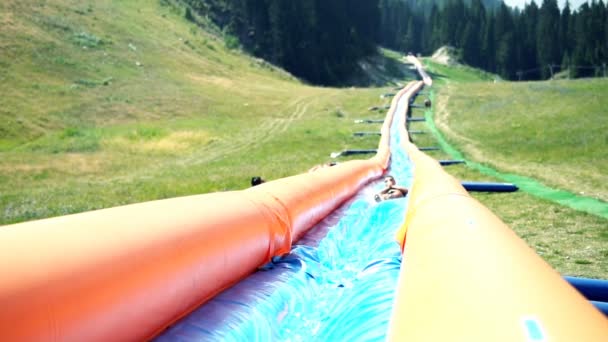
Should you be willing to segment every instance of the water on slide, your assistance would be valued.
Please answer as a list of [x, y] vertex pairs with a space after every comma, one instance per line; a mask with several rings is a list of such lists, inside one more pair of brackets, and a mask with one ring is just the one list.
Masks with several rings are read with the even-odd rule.
[[[158, 337], [156, 341], [315, 341], [352, 340], [379, 341], [385, 339], [392, 310], [394, 295], [402, 257], [399, 246], [395, 240], [395, 233], [404, 221], [408, 198], [404, 198], [376, 203], [372, 196], [384, 187], [381, 179], [367, 185], [351, 199], [310, 230], [301, 240], [294, 244], [290, 253], [275, 259], [247, 278], [212, 299], [172, 326]], [[401, 146], [398, 126], [403, 125], [407, 98], [402, 98], [398, 104], [391, 131], [391, 159], [389, 171], [396, 179], [398, 184], [409, 187], [412, 180], [412, 164]]]

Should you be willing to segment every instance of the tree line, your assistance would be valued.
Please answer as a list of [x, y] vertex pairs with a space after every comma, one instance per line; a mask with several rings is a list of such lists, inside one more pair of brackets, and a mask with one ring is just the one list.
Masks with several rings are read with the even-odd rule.
[[381, 0], [381, 45], [401, 51], [413, 51], [429, 54], [443, 45], [452, 45], [458, 49], [465, 63], [498, 74], [507, 79], [533, 80], [550, 78], [557, 71], [568, 70], [571, 77], [605, 76], [608, 59], [608, 8], [602, 0], [585, 3], [573, 12], [568, 2], [561, 11], [556, 0], [543, 0], [540, 6], [533, 1], [525, 6], [523, 10], [513, 9], [501, 2], [495, 9], [487, 8], [482, 0], [472, 0], [466, 4], [464, 0], [450, 0], [442, 6], [435, 4], [426, 14], [415, 6], [405, 6], [404, 0]]
[[183, 0], [191, 9], [200, 15], [210, 17], [226, 34], [236, 37], [245, 50], [274, 64], [281, 66], [293, 74], [314, 84], [331, 85], [340, 84], [351, 75], [357, 67], [357, 62], [362, 58], [376, 53], [376, 40], [379, 23], [379, 11], [378, 0], [230, 0]]
[[602, 0], [594, 0], [573, 11], [568, 3], [561, 11], [556, 0], [543, 0], [540, 6], [533, 1], [522, 10], [510, 8], [499, 0], [298, 0], [180, 0], [188, 6], [186, 17], [192, 18], [192, 11], [203, 17], [208, 17], [224, 31], [225, 35], [254, 55], [284, 68], [296, 76], [315, 84], [340, 85], [358, 69], [357, 62], [367, 56], [376, 54], [378, 45], [404, 52], [430, 54], [442, 45], [451, 45], [457, 48], [464, 63], [498, 74], [507, 79], [535, 80], [550, 78], [556, 71], [569, 69], [572, 77], [603, 75], [608, 57], [608, 8]]

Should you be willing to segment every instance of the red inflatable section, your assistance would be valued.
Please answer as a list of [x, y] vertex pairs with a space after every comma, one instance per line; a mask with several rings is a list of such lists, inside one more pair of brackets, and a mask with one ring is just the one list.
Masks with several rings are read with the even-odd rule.
[[73, 215], [0, 227], [0, 341], [133, 341], [150, 339], [175, 321], [218, 293], [242, 279], [275, 256], [288, 252], [293, 241], [356, 193], [364, 185], [383, 174], [389, 162], [388, 130], [397, 101], [396, 97], [385, 122], [377, 156], [369, 160], [345, 162], [333, 167], [270, 182], [242, 191], [209, 194], [143, 203]]

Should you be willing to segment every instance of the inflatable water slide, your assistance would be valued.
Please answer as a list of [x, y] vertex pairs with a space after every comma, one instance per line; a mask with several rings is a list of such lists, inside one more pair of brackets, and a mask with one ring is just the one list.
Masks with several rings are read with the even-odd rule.
[[[0, 341], [138, 341], [155, 339], [159, 341], [366, 341], [383, 340], [406, 341], [608, 341], [608, 320], [484, 206], [469, 196], [459, 182], [444, 172], [439, 164], [411, 143], [404, 125], [410, 99], [432, 82], [418, 62], [423, 81], [411, 82], [395, 96], [382, 128], [377, 154], [372, 159], [348, 161], [312, 172], [276, 180], [249, 189], [156, 201], [0, 227]], [[372, 196], [382, 188], [382, 177], [388, 174], [410, 189], [408, 197], [376, 203]]]

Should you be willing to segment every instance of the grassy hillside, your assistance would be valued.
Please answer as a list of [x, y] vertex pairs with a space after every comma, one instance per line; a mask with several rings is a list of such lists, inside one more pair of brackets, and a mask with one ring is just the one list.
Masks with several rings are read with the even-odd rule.
[[[493, 78], [478, 72], [469, 73], [466, 67], [449, 68], [426, 61], [432, 72], [442, 77], [431, 94], [434, 99], [434, 120], [444, 137], [470, 161], [489, 166], [500, 172], [507, 172], [525, 175], [552, 186], [604, 200], [608, 191], [606, 184], [601, 182], [606, 178], [606, 122], [602, 109], [607, 107], [607, 99], [602, 98], [608, 84], [606, 80], [589, 80], [523, 83], [493, 82]], [[474, 196], [493, 211], [548, 262], [563, 274], [603, 278], [608, 279], [608, 221], [603, 218], [571, 209], [521, 191], [509, 194], [474, 194]], [[503, 181], [468, 166], [456, 166], [445, 169], [459, 179], [483, 181]], [[438, 145], [433, 134], [414, 135], [415, 142], [420, 146]], [[436, 152], [432, 155], [438, 159], [450, 159], [447, 152]], [[423, 129], [427, 124], [421, 123], [411, 129]]]
[[327, 161], [330, 152], [349, 147], [373, 147], [377, 140], [352, 139], [353, 119], [373, 115], [381, 117], [384, 113], [366, 111], [371, 105], [384, 105], [389, 101], [378, 99], [391, 88], [335, 89], [306, 86], [283, 71], [228, 47], [223, 38], [202, 30], [184, 19], [184, 9], [157, 0], [111, 1], [27, 1], [5, 0], [0, 3], [0, 106], [0, 224], [5, 224], [149, 200], [248, 187], [250, 177], [258, 175], [271, 179], [303, 172], [315, 164]]
[[439, 123], [458, 144], [466, 154], [477, 160], [483, 161], [499, 169], [536, 178], [548, 185], [608, 201], [608, 122], [605, 111], [608, 101], [603, 94], [608, 94], [608, 79], [523, 83], [473, 84], [466, 87], [449, 86], [444, 89], [442, 99], [438, 105], [444, 105], [451, 110], [441, 112], [438, 116]]

